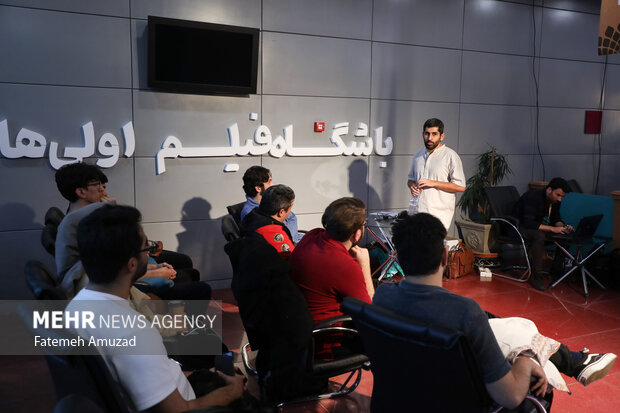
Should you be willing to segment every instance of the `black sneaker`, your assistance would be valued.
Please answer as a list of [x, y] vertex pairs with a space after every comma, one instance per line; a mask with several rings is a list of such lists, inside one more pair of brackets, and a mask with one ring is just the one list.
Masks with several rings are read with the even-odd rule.
[[543, 291], [547, 289], [542, 276], [537, 276], [530, 278], [529, 282], [534, 289], [538, 290]]
[[577, 368], [578, 372], [575, 377], [582, 385], [587, 386], [592, 383], [605, 377], [614, 364], [617, 357], [614, 353], [595, 354], [597, 353], [589, 354], [586, 353], [584, 359]]

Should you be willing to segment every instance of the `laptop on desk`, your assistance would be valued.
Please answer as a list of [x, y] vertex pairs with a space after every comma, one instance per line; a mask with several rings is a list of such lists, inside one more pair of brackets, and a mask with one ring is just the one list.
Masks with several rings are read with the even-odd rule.
[[585, 217], [581, 219], [575, 231], [569, 234], [558, 234], [551, 237], [553, 240], [573, 243], [574, 242], [582, 242], [591, 239], [594, 235], [603, 217], [603, 214], [594, 215]]

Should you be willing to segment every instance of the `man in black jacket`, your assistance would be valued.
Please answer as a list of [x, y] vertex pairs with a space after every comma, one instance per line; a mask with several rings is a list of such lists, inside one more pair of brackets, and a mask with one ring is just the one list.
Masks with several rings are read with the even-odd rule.
[[521, 196], [515, 207], [515, 215], [519, 220], [520, 230], [525, 239], [529, 242], [532, 267], [532, 276], [529, 281], [535, 289], [542, 290], [546, 289], [541, 273], [544, 253], [544, 243], [547, 234], [562, 234], [574, 231], [573, 227], [562, 222], [559, 211], [562, 199], [570, 189], [567, 183], [564, 179], [557, 177], [551, 180], [545, 189], [535, 189], [527, 192]]
[[274, 247], [283, 258], [288, 258], [295, 247], [290, 232], [284, 222], [291, 212], [295, 197], [294, 191], [290, 187], [283, 185], [272, 185], [264, 192], [259, 206], [246, 215], [241, 224], [241, 232], [244, 236], [254, 232], [259, 233], [268, 243]]

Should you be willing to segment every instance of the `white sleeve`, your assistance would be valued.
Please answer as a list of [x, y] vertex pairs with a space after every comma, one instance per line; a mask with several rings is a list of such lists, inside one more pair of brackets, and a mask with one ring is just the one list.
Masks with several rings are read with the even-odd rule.
[[463, 169], [462, 162], [456, 151], [451, 158], [451, 167], [449, 177], [449, 181], [460, 186], [465, 187], [466, 185], [466, 181]]

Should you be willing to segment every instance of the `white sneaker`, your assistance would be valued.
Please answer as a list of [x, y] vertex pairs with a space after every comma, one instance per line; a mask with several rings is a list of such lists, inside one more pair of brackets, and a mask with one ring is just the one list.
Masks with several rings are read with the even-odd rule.
[[605, 377], [614, 364], [617, 357], [615, 354], [611, 353], [598, 354], [594, 353], [595, 354], [586, 354], [586, 357], [580, 367], [581, 370], [576, 377], [577, 379], [582, 385], [587, 386], [592, 383]]

